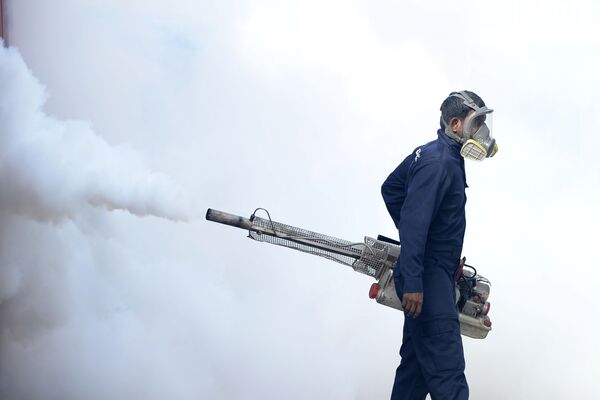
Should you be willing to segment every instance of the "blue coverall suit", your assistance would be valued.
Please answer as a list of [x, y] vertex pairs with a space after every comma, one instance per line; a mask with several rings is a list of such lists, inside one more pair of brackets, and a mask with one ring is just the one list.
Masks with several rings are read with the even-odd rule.
[[433, 400], [458, 399], [468, 399], [468, 387], [464, 373], [465, 364], [456, 305], [454, 275], [458, 266], [463, 244], [465, 228], [466, 181], [463, 158], [460, 154], [461, 145], [439, 130], [437, 139], [416, 149], [391, 173], [382, 186], [382, 193], [387, 208], [399, 231], [401, 246], [400, 256], [394, 270], [394, 282], [400, 300], [404, 293], [423, 292], [424, 298], [422, 312], [417, 318], [405, 317], [402, 345], [400, 350], [401, 362], [397, 369], [391, 399], [396, 400], [423, 400], [429, 392]]

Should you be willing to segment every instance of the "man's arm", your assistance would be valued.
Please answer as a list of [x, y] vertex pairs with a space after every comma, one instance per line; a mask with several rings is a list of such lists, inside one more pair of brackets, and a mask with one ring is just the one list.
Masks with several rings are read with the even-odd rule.
[[400, 255], [395, 273], [400, 273], [404, 279], [403, 294], [403, 307], [408, 314], [417, 317], [420, 311], [423, 300], [423, 285], [422, 280], [424, 265], [424, 257], [430, 225], [438, 210], [448, 187], [448, 176], [443, 164], [437, 160], [429, 160], [427, 161], [417, 161], [414, 165], [410, 179], [407, 184], [406, 196], [401, 211], [398, 229], [402, 240]]
[[406, 193], [406, 178], [410, 162], [415, 157], [411, 154], [390, 174], [381, 187], [381, 192], [388, 211], [394, 222], [397, 229], [399, 224], [401, 210], [403, 205]]

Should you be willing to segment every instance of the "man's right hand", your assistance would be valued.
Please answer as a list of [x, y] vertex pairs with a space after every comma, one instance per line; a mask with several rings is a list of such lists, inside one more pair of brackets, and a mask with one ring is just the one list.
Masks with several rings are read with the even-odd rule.
[[405, 315], [416, 318], [420, 315], [422, 309], [423, 299], [423, 292], [418, 292], [414, 293], [403, 293], [402, 305]]

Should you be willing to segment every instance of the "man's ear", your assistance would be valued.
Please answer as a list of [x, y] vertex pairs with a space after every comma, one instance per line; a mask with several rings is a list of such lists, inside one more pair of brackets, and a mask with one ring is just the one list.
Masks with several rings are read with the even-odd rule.
[[449, 125], [451, 129], [454, 133], [459, 133], [462, 127], [462, 120], [456, 117], [452, 118], [451, 119]]

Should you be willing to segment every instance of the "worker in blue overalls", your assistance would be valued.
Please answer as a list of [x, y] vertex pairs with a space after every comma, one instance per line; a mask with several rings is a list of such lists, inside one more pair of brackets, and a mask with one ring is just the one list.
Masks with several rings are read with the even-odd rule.
[[459, 264], [465, 230], [466, 180], [464, 158], [480, 161], [496, 154], [498, 147], [491, 134], [491, 111], [479, 96], [470, 91], [452, 92], [441, 105], [440, 128], [437, 139], [417, 148], [391, 173], [382, 186], [382, 194], [389, 212], [399, 232], [401, 247], [400, 255], [394, 270], [394, 284], [405, 314], [402, 344], [400, 350], [401, 362], [397, 370], [391, 396], [392, 400], [424, 400], [429, 392], [433, 400], [455, 399], [460, 400], [468, 399], [469, 391], [464, 371], [465, 364], [457, 310], [454, 276]]

